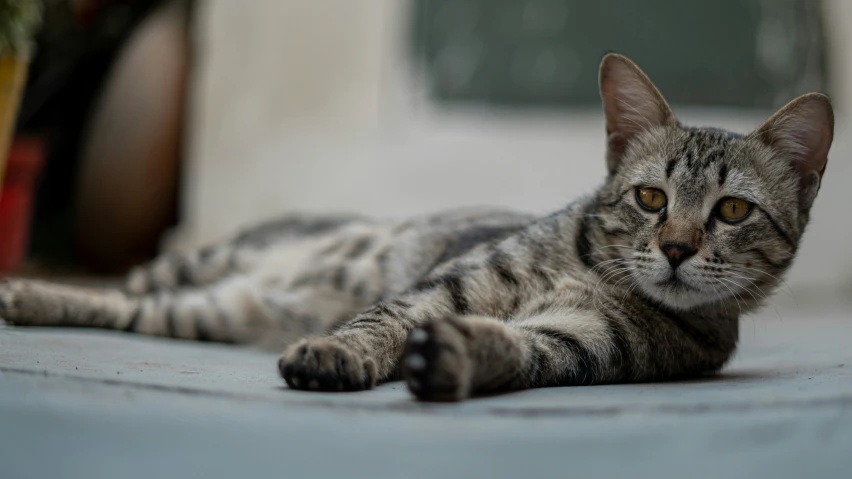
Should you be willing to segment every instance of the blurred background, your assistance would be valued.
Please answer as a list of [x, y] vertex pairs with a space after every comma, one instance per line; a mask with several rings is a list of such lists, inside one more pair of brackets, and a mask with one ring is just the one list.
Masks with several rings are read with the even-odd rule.
[[597, 67], [603, 54], [614, 51], [628, 55], [651, 76], [684, 123], [716, 125], [746, 133], [798, 94], [818, 90], [832, 95], [837, 115], [835, 141], [811, 227], [788, 281], [799, 298], [846, 298], [852, 287], [852, 236], [848, 114], [852, 105], [852, 3], [845, 0], [341, 0], [166, 1], [47, 0], [27, 58], [28, 78], [22, 92], [0, 208], [0, 247], [6, 248], [3, 269], [18, 274], [116, 274], [160, 251], [190, 248], [223, 238], [240, 227], [290, 211], [351, 211], [392, 218], [467, 205], [491, 204], [545, 214], [594, 189], [604, 178], [604, 123], [597, 90]]

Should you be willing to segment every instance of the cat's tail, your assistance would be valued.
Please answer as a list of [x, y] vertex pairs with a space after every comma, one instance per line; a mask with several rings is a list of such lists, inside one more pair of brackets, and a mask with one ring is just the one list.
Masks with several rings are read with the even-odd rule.
[[[13, 279], [0, 282], [0, 318], [12, 324], [30, 326], [73, 326], [103, 328], [165, 337], [230, 343], [263, 342], [268, 339], [273, 343], [285, 344], [309, 334], [316, 334], [323, 325], [304, 318], [286, 317], [280, 304], [247, 281], [233, 280], [214, 287], [161, 292], [138, 296], [116, 289], [98, 289], [64, 285], [41, 281]], [[275, 339], [262, 337], [275, 335]]]

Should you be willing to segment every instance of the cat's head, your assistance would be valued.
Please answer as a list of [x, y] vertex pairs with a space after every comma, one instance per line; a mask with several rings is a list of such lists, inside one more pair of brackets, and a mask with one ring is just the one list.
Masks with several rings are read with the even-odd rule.
[[604, 250], [613, 261], [604, 269], [622, 277], [644, 295], [678, 310], [715, 302], [756, 303], [777, 285], [779, 278], [793, 260], [824, 173], [833, 136], [833, 111], [828, 97], [815, 93], [800, 96], [781, 109], [754, 131], [745, 136], [713, 128], [694, 128], [681, 125], [656, 87], [635, 64], [623, 56], [611, 54], [604, 57], [600, 70], [600, 88], [606, 120], [608, 180], [599, 197], [604, 212], [599, 219]]

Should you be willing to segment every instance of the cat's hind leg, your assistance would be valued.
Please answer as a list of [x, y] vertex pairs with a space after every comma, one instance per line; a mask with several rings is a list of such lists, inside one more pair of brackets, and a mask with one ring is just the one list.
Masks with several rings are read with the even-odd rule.
[[85, 288], [41, 281], [14, 279], [0, 283], [0, 318], [15, 325], [88, 327], [118, 330], [143, 334], [193, 340], [257, 344], [271, 348], [280, 348], [305, 336], [323, 333], [336, 322], [353, 314], [364, 305], [352, 295], [323, 288], [284, 290], [273, 285], [265, 285], [252, 278], [239, 276], [224, 280], [208, 287], [159, 292], [140, 296], [129, 294], [121, 290]]
[[[81, 287], [36, 280], [11, 279], [0, 282], [0, 318], [15, 325], [28, 326], [83, 327], [109, 329], [169, 337], [227, 342], [238, 342], [239, 337], [232, 329], [229, 319], [235, 316], [238, 302], [232, 298], [227, 309], [219, 309], [217, 303], [209, 299], [203, 290], [184, 291], [180, 293], [157, 293], [140, 296], [130, 295], [119, 289], [104, 289]], [[236, 290], [229, 295], [235, 297]]]
[[146, 264], [135, 267], [128, 275], [125, 285], [126, 291], [132, 294], [141, 295], [159, 291], [166, 291], [181, 288], [206, 286], [238, 271], [250, 259], [251, 251], [242, 251], [233, 245], [226, 243], [193, 251], [173, 253], [163, 255]]
[[272, 221], [266, 222], [246, 230], [223, 242], [194, 250], [165, 254], [146, 264], [134, 268], [129, 275], [125, 287], [129, 293], [140, 295], [158, 291], [205, 286], [216, 282], [228, 276], [249, 271], [258, 260], [262, 261], [269, 249], [311, 238], [332, 237], [338, 231], [353, 223], [370, 224], [366, 221], [353, 216], [323, 216], [292, 215]]
[[137, 308], [136, 302], [129, 300], [122, 291], [81, 288], [42, 281], [15, 279], [0, 280], [0, 319], [16, 324], [35, 326], [83, 326], [119, 329], [124, 329]]

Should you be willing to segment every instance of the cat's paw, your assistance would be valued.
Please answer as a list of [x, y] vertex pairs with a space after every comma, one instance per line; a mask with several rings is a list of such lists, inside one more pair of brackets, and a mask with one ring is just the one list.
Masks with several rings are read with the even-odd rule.
[[460, 319], [448, 318], [428, 322], [409, 334], [407, 347], [402, 359], [402, 371], [409, 390], [420, 400], [429, 401], [457, 401], [469, 397], [471, 390], [472, 365], [467, 346], [470, 330]]
[[296, 389], [322, 391], [354, 391], [370, 389], [375, 386], [377, 371], [375, 363], [372, 359], [363, 357], [346, 346], [333, 340], [320, 338], [303, 340], [289, 347], [279, 361], [279, 370], [282, 376], [290, 387]]
[[23, 289], [23, 282], [15, 280], [4, 279], [0, 281], [0, 318], [8, 323], [14, 323], [22, 320], [20, 295]]
[[24, 279], [2, 279], [0, 283], [0, 316], [5, 322], [17, 325], [28, 326], [48, 326], [59, 325], [59, 320], [66, 311], [67, 304], [61, 286], [41, 281]]

